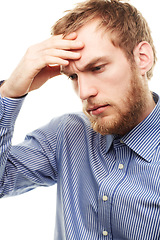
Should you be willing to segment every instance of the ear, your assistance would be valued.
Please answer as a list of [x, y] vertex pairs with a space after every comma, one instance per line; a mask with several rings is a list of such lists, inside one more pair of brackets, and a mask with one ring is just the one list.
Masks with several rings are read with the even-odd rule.
[[153, 59], [154, 59], [153, 55], [153, 51], [151, 46], [148, 42], [144, 41], [142, 42], [140, 42], [135, 48], [133, 52], [134, 54], [135, 61], [137, 65], [137, 67], [138, 67], [141, 74], [143, 76], [152, 68], [153, 64]]

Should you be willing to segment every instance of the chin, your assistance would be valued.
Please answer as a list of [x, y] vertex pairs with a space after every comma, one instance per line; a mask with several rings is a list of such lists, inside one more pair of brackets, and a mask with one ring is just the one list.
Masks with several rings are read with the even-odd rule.
[[117, 126], [118, 122], [116, 117], [107, 116], [105, 117], [100, 117], [96, 119], [90, 119], [91, 123], [91, 125], [94, 131], [100, 133], [101, 135], [116, 134], [117, 134]]
[[125, 118], [124, 119], [122, 115], [116, 114], [116, 116], [108, 116], [95, 119], [90, 119], [91, 123], [91, 125], [94, 131], [99, 133], [102, 135], [118, 135], [122, 136], [129, 132], [129, 131], [135, 127], [135, 122], [131, 121], [128, 118], [126, 123]]

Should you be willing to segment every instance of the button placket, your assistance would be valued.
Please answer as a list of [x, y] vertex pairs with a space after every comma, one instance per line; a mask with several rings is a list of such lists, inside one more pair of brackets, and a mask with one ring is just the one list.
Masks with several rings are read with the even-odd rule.
[[110, 219], [111, 203], [109, 198], [105, 191], [106, 185], [106, 180], [104, 180], [101, 185], [99, 191], [99, 198], [98, 215], [98, 224], [99, 232], [101, 236], [100, 239], [108, 239], [109, 234], [111, 230], [110, 227]]
[[115, 146], [114, 144], [115, 155], [116, 159], [115, 160], [115, 164], [111, 171], [110, 172], [101, 183], [99, 190], [99, 195], [101, 200], [99, 202], [98, 214], [99, 218], [99, 231], [101, 234], [102, 239], [107, 239], [110, 237], [111, 233], [111, 218], [112, 214], [111, 210], [112, 210], [111, 206], [111, 202], [115, 200], [113, 199], [112, 199], [114, 195], [113, 194], [121, 181], [124, 177], [126, 172], [129, 160], [129, 153], [131, 152], [126, 151], [127, 146], [119, 141], [118, 143], [117, 141]]

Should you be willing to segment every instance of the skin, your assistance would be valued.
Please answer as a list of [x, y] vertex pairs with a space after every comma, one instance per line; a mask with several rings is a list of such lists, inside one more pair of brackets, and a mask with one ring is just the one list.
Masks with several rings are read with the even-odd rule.
[[65, 66], [69, 64], [69, 59], [76, 60], [80, 58], [80, 53], [73, 51], [83, 48], [83, 43], [76, 40], [77, 35], [76, 33], [72, 33], [64, 39], [62, 35], [54, 36], [44, 41], [29, 48], [17, 67], [8, 80], [1, 86], [0, 91], [2, 97], [8, 97], [13, 98], [20, 97], [33, 90], [37, 89], [43, 85], [47, 80], [60, 74], [60, 65]]
[[[81, 98], [84, 112], [90, 120], [94, 130], [104, 135], [107, 134], [113, 134], [124, 135], [146, 118], [153, 109], [155, 105], [147, 83], [146, 74], [147, 71], [152, 64], [152, 61], [148, 61], [147, 53], [151, 55], [151, 48], [148, 53], [149, 44], [145, 42], [141, 43], [135, 50], [135, 59], [134, 68], [130, 63], [121, 49], [114, 46], [111, 41], [111, 37], [109, 33], [104, 33], [103, 29], [98, 29], [97, 31], [98, 19], [89, 23], [77, 31], [77, 39], [85, 43], [85, 47], [79, 51], [81, 54], [81, 58], [76, 61], [70, 61], [69, 65], [62, 68], [62, 72], [69, 76], [72, 79], [74, 88], [79, 97]], [[93, 36], [90, 38], [87, 36]]]
[[[33, 46], [29, 48], [16, 69], [8, 80], [1, 86], [0, 91], [2, 97], [20, 97], [33, 90], [37, 89], [43, 85], [48, 79], [63, 73], [72, 78], [74, 89], [82, 101], [84, 112], [89, 118], [95, 131], [105, 134], [109, 134], [113, 133], [123, 135], [132, 129], [136, 125], [148, 116], [153, 109], [155, 105], [147, 83], [146, 73], [151, 67], [153, 63], [153, 57], [152, 50], [149, 44], [145, 42], [140, 43], [134, 50], [134, 57], [135, 63], [133, 68], [122, 50], [114, 46], [111, 41], [110, 34], [105, 32], [101, 29], [97, 29], [98, 19], [87, 24], [74, 33], [70, 33], [64, 40], [62, 35], [54, 36], [47, 40], [39, 44]], [[123, 128], [124, 124], [128, 127]]]

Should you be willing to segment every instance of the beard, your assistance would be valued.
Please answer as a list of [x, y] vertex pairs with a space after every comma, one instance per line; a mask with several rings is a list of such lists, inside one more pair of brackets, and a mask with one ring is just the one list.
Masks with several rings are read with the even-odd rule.
[[[101, 114], [97, 116], [90, 115], [88, 111], [87, 110], [87, 105], [83, 107], [83, 111], [85, 114], [89, 119], [91, 123], [93, 130], [101, 134], [102, 135], [114, 134], [123, 136], [124, 135], [133, 129], [139, 122], [140, 117], [141, 117], [143, 112], [146, 107], [146, 102], [147, 96], [146, 92], [147, 84], [145, 86], [142, 80], [142, 77], [139, 75], [137, 70], [135, 66], [131, 66], [132, 72], [130, 82], [131, 83], [129, 89], [126, 94], [126, 96], [124, 92], [124, 96], [121, 100], [123, 108], [118, 106], [116, 103], [111, 102], [107, 101], [107, 100], [100, 103], [99, 104], [104, 105], [110, 104], [109, 105], [114, 110], [114, 114], [111, 116], [104, 113]], [[89, 99], [87, 103], [88, 104], [94, 105], [98, 105], [97, 101], [96, 103], [93, 99]]]

